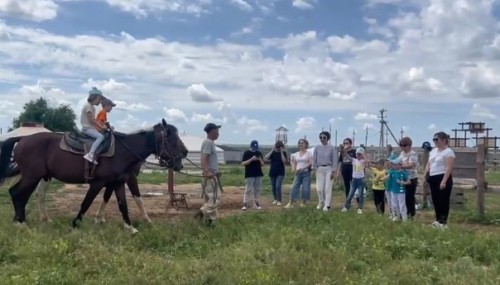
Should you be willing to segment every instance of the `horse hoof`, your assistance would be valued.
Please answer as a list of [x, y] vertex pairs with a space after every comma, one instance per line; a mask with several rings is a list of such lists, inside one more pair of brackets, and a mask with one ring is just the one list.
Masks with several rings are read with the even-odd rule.
[[96, 224], [104, 224], [106, 221], [104, 217], [98, 218], [96, 217], [94, 220]]
[[76, 219], [72, 221], [72, 226], [75, 230], [76, 229], [79, 227], [78, 219], [77, 221]]
[[152, 224], [152, 220], [150, 219], [148, 218], [150, 217], [146, 217], [145, 219], [144, 217], [145, 222], [149, 224]]
[[133, 235], [137, 234], [139, 231], [137, 229], [130, 225], [125, 224], [124, 227], [127, 230]]
[[42, 222], [52, 223], [54, 221], [50, 219], [51, 218], [45, 217], [41, 217], [40, 220]]

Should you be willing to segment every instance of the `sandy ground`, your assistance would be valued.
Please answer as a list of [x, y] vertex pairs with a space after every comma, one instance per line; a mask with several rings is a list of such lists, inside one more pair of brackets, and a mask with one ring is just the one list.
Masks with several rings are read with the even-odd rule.
[[[147, 212], [152, 220], [176, 219], [182, 216], [194, 215], [201, 206], [203, 202], [201, 195], [201, 184], [175, 185], [175, 193], [187, 193], [186, 198], [189, 209], [182, 207], [178, 209], [169, 205], [170, 198], [168, 194], [166, 184], [155, 185], [145, 184], [141, 184], [140, 187], [144, 205]], [[57, 191], [47, 193], [48, 207], [49, 216], [75, 216], [78, 211], [88, 189], [82, 185], [66, 185]], [[225, 186], [222, 201], [219, 211], [219, 216], [241, 213], [242, 199], [244, 191], [244, 187], [239, 187]], [[112, 196], [106, 209], [106, 219], [121, 220], [121, 214], [118, 209], [118, 205], [114, 196]], [[130, 216], [132, 220], [141, 219], [138, 208], [127, 188], [127, 200]], [[104, 191], [101, 192], [92, 205], [86, 215], [87, 217], [94, 216], [102, 200], [102, 194]], [[272, 207], [272, 201], [268, 197], [262, 196], [260, 200], [263, 210], [280, 209], [276, 207]]]

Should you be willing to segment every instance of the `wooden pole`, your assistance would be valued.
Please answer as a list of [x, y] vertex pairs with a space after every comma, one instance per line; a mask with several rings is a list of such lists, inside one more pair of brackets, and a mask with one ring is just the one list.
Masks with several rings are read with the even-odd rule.
[[174, 176], [173, 171], [172, 169], [168, 169], [167, 184], [168, 182], [168, 191], [170, 198], [169, 206], [173, 206], [174, 200]]
[[477, 184], [477, 210], [478, 216], [482, 219], [484, 218], [485, 210], [484, 202], [485, 182], [485, 170], [486, 162], [485, 164], [486, 158], [485, 160], [486, 154], [486, 149], [484, 143], [480, 143], [477, 148], [478, 149], [477, 158], [477, 178], [476, 176]]

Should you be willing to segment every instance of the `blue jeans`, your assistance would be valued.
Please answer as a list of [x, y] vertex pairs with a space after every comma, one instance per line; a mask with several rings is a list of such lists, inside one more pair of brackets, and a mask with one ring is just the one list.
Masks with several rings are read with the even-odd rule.
[[282, 185], [284, 178], [285, 177], [281, 175], [279, 176], [270, 176], [272, 189], [273, 197], [275, 201], [281, 202], [282, 200]]
[[93, 143], [90, 150], [88, 151], [93, 155], [94, 155], [97, 148], [103, 141], [104, 139], [104, 135], [95, 129], [86, 127], [85, 126], [82, 130], [83, 133], [91, 137], [96, 139]]
[[294, 178], [292, 189], [290, 195], [290, 197], [291, 201], [295, 201], [299, 200], [299, 195], [300, 189], [302, 186], [302, 200], [306, 201], [310, 200], [311, 177], [311, 175], [310, 171], [301, 171], [296, 174]]
[[363, 209], [364, 197], [365, 179], [366, 178], [353, 178], [350, 186], [350, 191], [346, 200], [344, 207], [348, 209], [351, 207], [351, 202], [355, 194], [355, 193], [357, 189], [359, 194], [357, 199], [358, 205], [358, 209]]

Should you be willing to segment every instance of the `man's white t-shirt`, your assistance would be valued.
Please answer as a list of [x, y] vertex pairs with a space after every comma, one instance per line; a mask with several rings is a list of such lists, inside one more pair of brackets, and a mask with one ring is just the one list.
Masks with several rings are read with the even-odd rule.
[[455, 154], [454, 154], [453, 150], [448, 147], [440, 151], [438, 148], [435, 148], [430, 152], [429, 157], [429, 165], [430, 163], [429, 175], [432, 176], [443, 174], [446, 172], [447, 168], [446, 162], [449, 157], [451, 157], [455, 158]]

